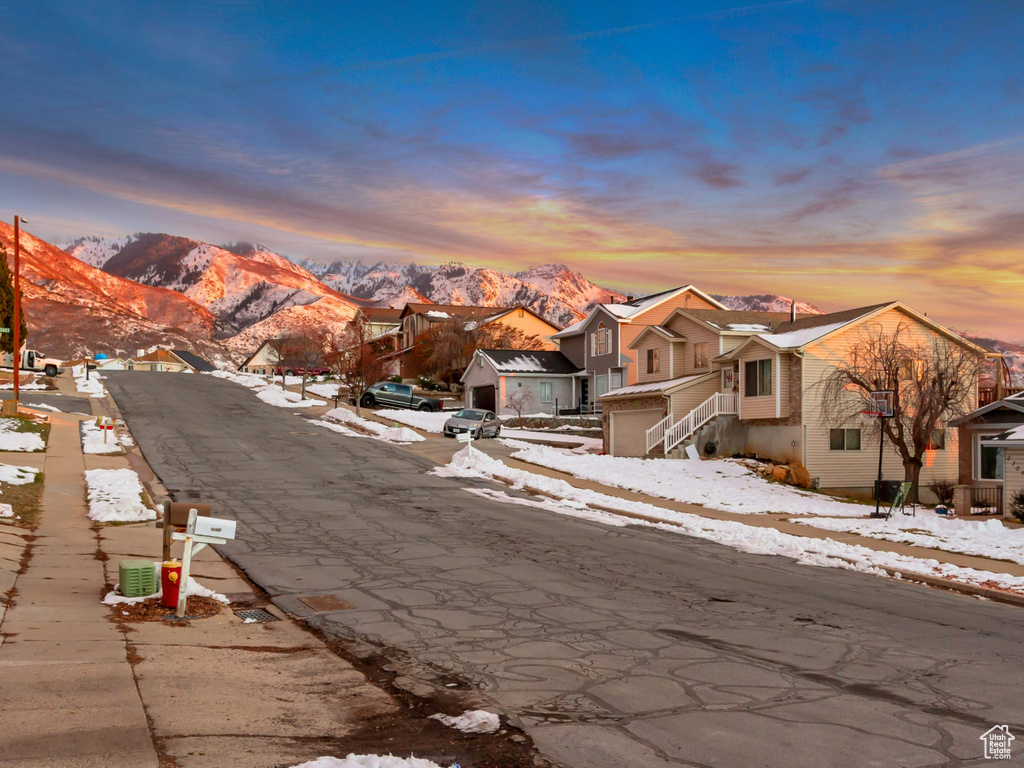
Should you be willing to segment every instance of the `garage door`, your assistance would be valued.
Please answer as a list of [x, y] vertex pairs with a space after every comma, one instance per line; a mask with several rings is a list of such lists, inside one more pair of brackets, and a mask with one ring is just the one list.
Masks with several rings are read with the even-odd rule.
[[473, 408], [496, 411], [495, 404], [496, 400], [495, 395], [495, 388], [492, 384], [487, 386], [480, 386], [472, 388], [472, 397], [471, 402]]
[[647, 409], [643, 410], [622, 410], [610, 412], [610, 433], [611, 453], [616, 456], [639, 457], [644, 456], [646, 452], [646, 431], [664, 418], [664, 412], [660, 409]]

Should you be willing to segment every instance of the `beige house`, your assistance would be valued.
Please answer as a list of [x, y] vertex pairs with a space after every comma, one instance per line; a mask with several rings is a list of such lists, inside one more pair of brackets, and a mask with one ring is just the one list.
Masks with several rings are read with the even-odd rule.
[[402, 345], [404, 349], [410, 348], [415, 342], [416, 338], [429, 329], [433, 324], [447, 322], [460, 317], [466, 324], [474, 324], [478, 327], [496, 323], [517, 329], [528, 335], [536, 335], [545, 341], [544, 349], [557, 350], [559, 345], [551, 338], [561, 330], [527, 307], [519, 306], [509, 308], [461, 305], [415, 304], [410, 302], [401, 312]]
[[[915, 337], [926, 342], [941, 337], [983, 357], [984, 351], [898, 301], [836, 313], [798, 317], [786, 314], [677, 309], [658, 327], [645, 329], [630, 346], [639, 364], [638, 382], [602, 396], [605, 426], [605, 450], [616, 455], [680, 456], [687, 445], [706, 455], [756, 454], [778, 461], [803, 464], [819, 487], [859, 495], [870, 494], [878, 469], [877, 419], [866, 416], [856, 425], [827, 424], [822, 413], [821, 386], [838, 361], [846, 360], [868, 327], [893, 332], [900, 324]], [[946, 423], [927, 454], [921, 476], [922, 489], [932, 479], [957, 477], [957, 432]], [[894, 450], [886, 450], [883, 459], [886, 478], [903, 477], [902, 462]]]
[[195, 373], [212, 371], [216, 369], [209, 362], [186, 350], [157, 350], [148, 354], [136, 356], [133, 360], [128, 361], [127, 369], [138, 371], [177, 372], [188, 372]]
[[631, 298], [620, 304], [600, 304], [593, 308], [587, 318], [555, 334], [552, 339], [559, 344], [560, 351], [580, 369], [577, 391], [578, 406], [586, 413], [602, 406], [602, 396], [608, 392], [639, 382], [638, 361], [631, 345], [648, 327], [662, 325], [673, 312], [680, 309], [701, 309], [711, 311], [724, 311], [726, 307], [691, 285], [687, 285], [636, 299]]
[[981, 439], [982, 445], [1000, 451], [1003, 474], [1002, 512], [1004, 517], [1010, 519], [1014, 518], [1010, 511], [1015, 498], [1019, 494], [1024, 494], [1024, 424], [998, 435]]
[[242, 372], [260, 375], [274, 375], [282, 358], [281, 349], [286, 339], [266, 339], [251, 356], [243, 362], [239, 369]]

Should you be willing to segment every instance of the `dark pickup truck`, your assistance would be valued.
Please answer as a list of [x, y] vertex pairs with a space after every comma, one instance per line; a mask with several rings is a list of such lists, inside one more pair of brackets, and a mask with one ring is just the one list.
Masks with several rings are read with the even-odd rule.
[[412, 386], [393, 382], [378, 382], [369, 387], [360, 395], [359, 404], [364, 407], [373, 407], [377, 406], [403, 408], [425, 411], [440, 412], [442, 408], [442, 402], [436, 399], [419, 396], [414, 394]]

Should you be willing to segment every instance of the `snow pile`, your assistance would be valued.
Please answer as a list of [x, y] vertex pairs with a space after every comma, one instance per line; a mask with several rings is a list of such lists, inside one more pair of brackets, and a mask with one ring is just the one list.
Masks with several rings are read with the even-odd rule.
[[[158, 589], [154, 594], [138, 597], [126, 597], [118, 594], [119, 584], [115, 584], [114, 589], [105, 595], [101, 602], [106, 605], [135, 604], [154, 599], [160, 599], [162, 595], [162, 587], [159, 576], [162, 564], [158, 560], [155, 564], [158, 576]], [[226, 596], [204, 586], [190, 575], [187, 588], [187, 596], [209, 597], [224, 604], [231, 604]]]
[[34, 482], [39, 470], [33, 467], [28, 467], [0, 464], [0, 483], [4, 483], [12, 485], [24, 485]]
[[242, 373], [235, 373], [227, 371], [217, 370], [205, 374], [221, 379], [227, 380], [245, 387], [253, 388], [257, 388], [266, 386], [268, 382], [265, 378], [254, 374]]
[[915, 517], [897, 515], [890, 519], [866, 519], [862, 520], [814, 518], [794, 521], [818, 528], [849, 533], [867, 537], [909, 544], [915, 546], [984, 557], [1024, 564], [1024, 529], [1007, 528], [1000, 520], [972, 521], [940, 516], [930, 512], [923, 512]]
[[136, 473], [129, 469], [97, 469], [85, 471], [85, 475], [88, 488], [87, 493], [89, 504], [88, 518], [100, 522], [136, 522], [156, 519], [156, 512], [143, 504], [141, 497], [143, 488]]
[[443, 768], [430, 760], [413, 757], [401, 758], [390, 755], [385, 756], [375, 755], [360, 755], [350, 754], [345, 758], [338, 758], [326, 756], [291, 767], [294, 768]]
[[384, 409], [376, 411], [376, 415], [383, 419], [402, 423], [427, 432], [441, 433], [445, 422], [454, 414], [450, 412], [438, 412], [416, 411], [397, 409]]
[[394, 443], [405, 444], [424, 441], [422, 436], [407, 428], [387, 427], [377, 422], [362, 418], [343, 407], [326, 412], [325, 417], [332, 420], [357, 426], [383, 440]]
[[124, 452], [123, 445], [129, 446], [134, 444], [131, 438], [126, 435], [119, 437], [114, 429], [102, 429], [93, 422], [83, 420], [80, 424], [80, 435], [84, 454], [101, 455], [120, 454]]
[[[31, 391], [46, 390], [47, 386], [39, 382], [19, 382], [19, 390], [26, 391]], [[13, 381], [9, 382], [0, 383], [0, 390], [13, 390]]]
[[866, 517], [874, 507], [841, 501], [779, 483], [772, 483], [733, 460], [698, 460], [676, 461], [568, 453], [559, 449], [510, 441], [509, 445], [517, 449], [512, 458], [568, 473], [580, 478], [647, 495], [741, 514], [774, 513], [839, 517]]
[[292, 392], [273, 386], [269, 386], [257, 392], [257, 397], [264, 402], [268, 404], [280, 407], [295, 407], [300, 408], [320, 406], [327, 404], [324, 401], [315, 399], [303, 399], [299, 393]]
[[563, 443], [580, 446], [588, 450], [600, 450], [604, 447], [602, 438], [584, 437], [563, 434], [550, 430], [541, 431], [510, 429], [502, 428], [501, 436], [517, 440], [534, 441], [542, 441], [550, 443]]
[[339, 386], [337, 383], [314, 383], [312, 384], [307, 384], [306, 390], [315, 395], [333, 400], [334, 397], [338, 394]]
[[[564, 481], [509, 467], [479, 451], [467, 448], [456, 454], [448, 465], [434, 468], [430, 473], [443, 477], [498, 479], [507, 483], [515, 490], [525, 489], [554, 497], [545, 508], [566, 515], [619, 525], [639, 525], [707, 540], [752, 554], [786, 556], [803, 565], [840, 568], [878, 575], [887, 575], [886, 567], [910, 576], [917, 574], [935, 576], [969, 584], [1000, 588], [1024, 594], [1024, 578], [941, 563], [933, 559], [918, 558], [825, 539], [807, 538], [781, 532], [772, 527], [752, 526], [736, 521], [716, 520], [574, 487]], [[497, 500], [537, 507], [535, 500], [517, 498], [483, 489], [467, 489], [469, 493]], [[630, 518], [619, 518], [613, 512], [629, 513]]]
[[0, 503], [0, 518], [13, 518], [14, 516], [13, 508], [11, 504], [4, 503]]
[[104, 397], [108, 394], [100, 381], [101, 377], [97, 371], [92, 371], [86, 379], [86, 372], [83, 366], [73, 366], [72, 371], [72, 375], [76, 384], [76, 391], [94, 398], [100, 398]]
[[37, 452], [45, 450], [45, 443], [40, 435], [34, 432], [21, 432], [15, 431], [22, 425], [18, 419], [2, 417], [0, 421], [0, 451], [17, 452]]
[[500, 720], [498, 715], [481, 710], [467, 710], [461, 715], [455, 717], [439, 713], [430, 716], [430, 719], [435, 719], [452, 728], [467, 733], [494, 733], [500, 726]]

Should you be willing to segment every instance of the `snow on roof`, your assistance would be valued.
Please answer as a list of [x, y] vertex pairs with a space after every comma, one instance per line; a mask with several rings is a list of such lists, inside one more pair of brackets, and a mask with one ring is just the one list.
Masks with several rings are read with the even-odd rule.
[[684, 384], [690, 381], [705, 377], [707, 373], [700, 373], [664, 381], [658, 382], [639, 384], [623, 387], [608, 392], [598, 397], [603, 398], [658, 392]]
[[555, 334], [553, 334], [551, 338], [561, 338], [565, 336], [571, 335], [579, 331], [587, 320], [587, 318], [585, 318], [567, 327], [561, 331]]
[[1001, 444], [1011, 442], [1024, 444], [1024, 425], [1020, 425], [1012, 429], [997, 435], [989, 437], [982, 437], [982, 442], [997, 442]]
[[434, 311], [432, 310], [425, 313], [426, 316], [441, 319], [448, 319], [452, 316], [446, 312]]
[[843, 321], [824, 325], [810, 327], [782, 333], [769, 334], [761, 334], [756, 337], [778, 348], [799, 348], [849, 324], [852, 321]]
[[772, 329], [768, 326], [763, 324], [728, 323], [724, 325], [726, 330], [740, 332], [763, 333], [770, 333]]
[[477, 353], [487, 358], [499, 373], [536, 373], [552, 375], [566, 375], [576, 373], [579, 368], [560, 352], [544, 350], [478, 350]]

